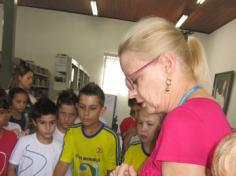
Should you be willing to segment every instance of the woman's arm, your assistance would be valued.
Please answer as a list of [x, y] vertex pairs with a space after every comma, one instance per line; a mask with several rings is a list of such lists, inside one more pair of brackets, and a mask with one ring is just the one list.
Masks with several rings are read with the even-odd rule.
[[198, 176], [206, 176], [206, 168], [203, 166], [198, 165], [194, 164], [177, 163], [171, 162], [162, 162], [162, 176], [181, 176], [185, 175]]

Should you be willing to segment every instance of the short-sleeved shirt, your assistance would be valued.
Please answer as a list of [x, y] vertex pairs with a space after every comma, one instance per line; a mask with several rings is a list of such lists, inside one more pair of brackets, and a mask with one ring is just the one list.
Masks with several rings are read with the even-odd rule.
[[136, 171], [138, 172], [146, 160], [149, 156], [150, 154], [145, 151], [144, 148], [143, 144], [139, 142], [134, 142], [131, 144], [130, 145], [125, 153], [124, 159], [124, 163], [131, 165], [133, 165]]
[[123, 134], [125, 134], [129, 128], [135, 127], [137, 125], [137, 121], [134, 119], [136, 118], [134, 118], [130, 116], [131, 117], [128, 117], [124, 118], [120, 125], [120, 132], [123, 137]]
[[107, 175], [107, 170], [113, 170], [117, 166], [119, 159], [120, 152], [120, 148], [119, 139], [116, 133], [107, 127], [103, 124], [99, 130], [95, 134], [91, 136], [86, 135], [83, 128], [82, 124], [77, 124], [68, 129], [64, 139], [64, 147], [61, 156], [60, 160], [64, 162], [69, 163], [73, 162], [73, 176], [84, 176], [82, 175], [90, 176], [103, 176]]
[[[62, 133], [56, 126], [56, 128], [53, 134], [53, 139], [56, 140], [63, 146], [65, 133]], [[72, 174], [72, 166], [70, 163], [68, 170], [67, 168], [67, 173], [66, 171], [65, 176], [71, 176]]]
[[36, 134], [34, 132], [34, 134], [26, 136], [20, 137], [10, 157], [9, 163], [18, 166], [17, 173], [18, 176], [31, 176], [36, 175], [38, 176], [53, 175], [53, 172], [60, 156], [61, 150], [61, 145], [58, 141], [54, 140], [49, 144], [42, 144], [37, 138]]
[[0, 176], [6, 176], [7, 174], [7, 172], [8, 162], [13, 149], [16, 143], [17, 139], [16, 135], [12, 132], [7, 130], [3, 130], [3, 134], [1, 139], [0, 140]]
[[164, 121], [154, 150], [149, 158], [145, 163], [140, 172], [140, 176], [161, 176], [161, 162], [164, 161], [168, 162], [185, 163], [200, 165], [205, 167], [210, 168], [215, 147], [221, 139], [231, 132], [231, 129], [226, 117], [221, 108], [220, 105], [213, 100], [205, 98], [193, 98], [186, 101], [183, 105], [176, 108], [167, 115]]

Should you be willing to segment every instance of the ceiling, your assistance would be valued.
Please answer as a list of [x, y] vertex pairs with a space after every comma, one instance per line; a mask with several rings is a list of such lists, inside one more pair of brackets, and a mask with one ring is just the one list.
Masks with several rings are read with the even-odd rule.
[[[183, 13], [189, 15], [189, 17], [185, 23], [180, 27], [183, 29], [206, 33], [208, 34], [214, 31], [230, 21], [236, 18], [236, 0], [207, 0], [201, 5], [196, 4], [196, 0], [97, 0], [98, 12], [98, 16], [103, 17], [131, 21], [135, 22], [144, 17], [149, 16], [156, 16], [163, 17], [175, 23], [176, 23]], [[25, 6], [46, 9], [62, 11], [75, 13], [87, 15], [92, 15], [90, 4], [90, 0], [18, 0], [18, 4], [21, 6]]]

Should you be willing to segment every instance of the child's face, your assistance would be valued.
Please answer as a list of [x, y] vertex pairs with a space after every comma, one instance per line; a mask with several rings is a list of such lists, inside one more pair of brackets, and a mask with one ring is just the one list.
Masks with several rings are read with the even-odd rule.
[[12, 101], [12, 108], [18, 112], [21, 113], [24, 111], [28, 98], [26, 94], [20, 93], [19, 93], [15, 95]]
[[7, 125], [8, 123], [9, 117], [9, 113], [8, 109], [0, 108], [0, 128], [2, 128], [2, 127]]
[[37, 127], [37, 133], [40, 137], [42, 140], [46, 140], [51, 139], [55, 130], [56, 124], [56, 116], [52, 114], [47, 114], [49, 115], [44, 115], [39, 118], [35, 120], [33, 120], [33, 124]]
[[33, 81], [33, 73], [30, 71], [28, 72], [22, 76], [19, 76], [18, 80], [19, 78], [19, 86], [24, 89], [29, 90], [31, 88]]
[[82, 94], [81, 96], [80, 94], [79, 102], [77, 107], [79, 115], [81, 121], [85, 127], [91, 127], [99, 123], [99, 118], [103, 113], [105, 111], [105, 107], [103, 107], [100, 105], [98, 96], [88, 95]]
[[65, 130], [69, 128], [74, 122], [77, 116], [77, 111], [75, 106], [74, 105], [70, 105], [64, 104], [62, 105], [61, 105], [58, 111], [58, 125], [59, 125]]
[[153, 141], [156, 136], [157, 129], [161, 128], [160, 127], [160, 116], [157, 114], [149, 114], [145, 111], [141, 110], [139, 113], [137, 128], [137, 132], [140, 139], [143, 143], [151, 143]]

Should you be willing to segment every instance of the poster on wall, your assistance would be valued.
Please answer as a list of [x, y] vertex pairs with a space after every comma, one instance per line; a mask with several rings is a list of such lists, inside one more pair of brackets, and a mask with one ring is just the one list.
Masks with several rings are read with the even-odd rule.
[[67, 63], [67, 59], [68, 61], [67, 57], [61, 56], [62, 55], [58, 55], [56, 56], [55, 67], [55, 74], [54, 78], [55, 82], [59, 82], [64, 83], [66, 82], [67, 72], [66, 74]]
[[231, 92], [232, 87], [234, 78], [234, 71], [229, 71], [227, 72], [219, 73], [215, 74], [214, 82], [213, 86], [212, 95], [218, 102], [222, 108], [226, 115], [228, 107], [230, 98]]

